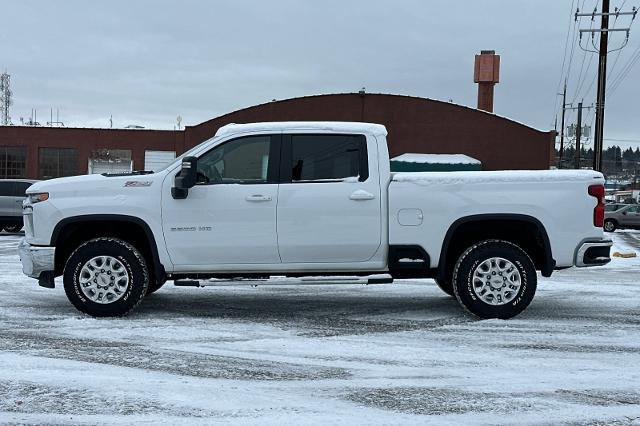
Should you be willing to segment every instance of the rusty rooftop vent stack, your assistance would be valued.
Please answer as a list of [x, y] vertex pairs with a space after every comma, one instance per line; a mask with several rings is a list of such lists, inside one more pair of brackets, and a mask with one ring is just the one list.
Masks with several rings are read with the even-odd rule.
[[474, 82], [478, 84], [478, 99], [477, 108], [489, 112], [493, 112], [494, 85], [499, 82], [499, 78], [500, 56], [495, 54], [494, 50], [482, 50], [480, 55], [475, 55]]

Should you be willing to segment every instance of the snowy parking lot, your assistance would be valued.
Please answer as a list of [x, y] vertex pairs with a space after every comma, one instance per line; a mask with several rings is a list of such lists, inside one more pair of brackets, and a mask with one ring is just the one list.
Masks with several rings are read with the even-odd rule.
[[[147, 298], [135, 312], [124, 319], [95, 319], [78, 313], [67, 300], [59, 280], [55, 291], [37, 287], [36, 281], [23, 277], [16, 250], [20, 236], [0, 234], [0, 423], [95, 424], [134, 423], [201, 424], [220, 423], [267, 424], [409, 424], [640, 424], [640, 258], [615, 259], [607, 267], [558, 271], [552, 278], [540, 278], [536, 299], [524, 313], [512, 320], [479, 320], [464, 313], [455, 300], [444, 295], [431, 280], [398, 281], [389, 285], [178, 288], [169, 285]], [[614, 233], [615, 249], [640, 251], [640, 232], [621, 231]]]

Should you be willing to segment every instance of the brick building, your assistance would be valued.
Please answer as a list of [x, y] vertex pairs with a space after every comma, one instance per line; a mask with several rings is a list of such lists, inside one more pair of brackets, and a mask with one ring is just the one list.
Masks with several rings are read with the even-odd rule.
[[13, 126], [0, 127], [0, 178], [28, 178], [41, 179], [93, 172], [157, 169], [176, 155], [213, 136], [219, 127], [229, 123], [312, 120], [360, 121], [384, 124], [387, 128], [390, 154], [394, 156], [404, 153], [442, 153], [465, 154], [481, 161], [484, 170], [516, 169], [547, 169], [554, 160], [554, 132], [537, 130], [523, 124], [481, 110], [450, 103], [416, 97], [382, 94], [347, 93], [303, 97], [271, 102], [239, 110], [178, 131], [127, 129], [68, 128]]

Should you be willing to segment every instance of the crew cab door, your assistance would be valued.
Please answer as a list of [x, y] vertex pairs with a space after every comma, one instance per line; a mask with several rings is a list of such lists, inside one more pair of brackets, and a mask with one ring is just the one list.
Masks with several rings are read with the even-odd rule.
[[190, 189], [186, 199], [174, 199], [169, 193], [175, 177], [165, 180], [162, 211], [163, 229], [168, 252], [177, 270], [206, 270], [207, 266], [225, 264], [269, 264], [280, 263], [277, 244], [276, 225], [276, 208], [278, 196], [278, 172], [280, 152], [280, 135], [244, 136], [224, 142], [198, 157], [198, 183]]
[[283, 263], [334, 263], [365, 262], [373, 257], [381, 243], [381, 195], [378, 173], [376, 160], [375, 139], [369, 140], [363, 135], [326, 134], [297, 134], [283, 135], [281, 178], [278, 199], [277, 218], [279, 251]]

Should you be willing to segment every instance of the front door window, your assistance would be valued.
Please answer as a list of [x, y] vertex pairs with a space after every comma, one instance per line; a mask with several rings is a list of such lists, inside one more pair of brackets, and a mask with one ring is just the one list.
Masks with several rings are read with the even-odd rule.
[[271, 142], [271, 136], [252, 136], [234, 140], [217, 147], [200, 157], [198, 161], [198, 184], [256, 184], [274, 182], [276, 177], [271, 175], [269, 165]]

